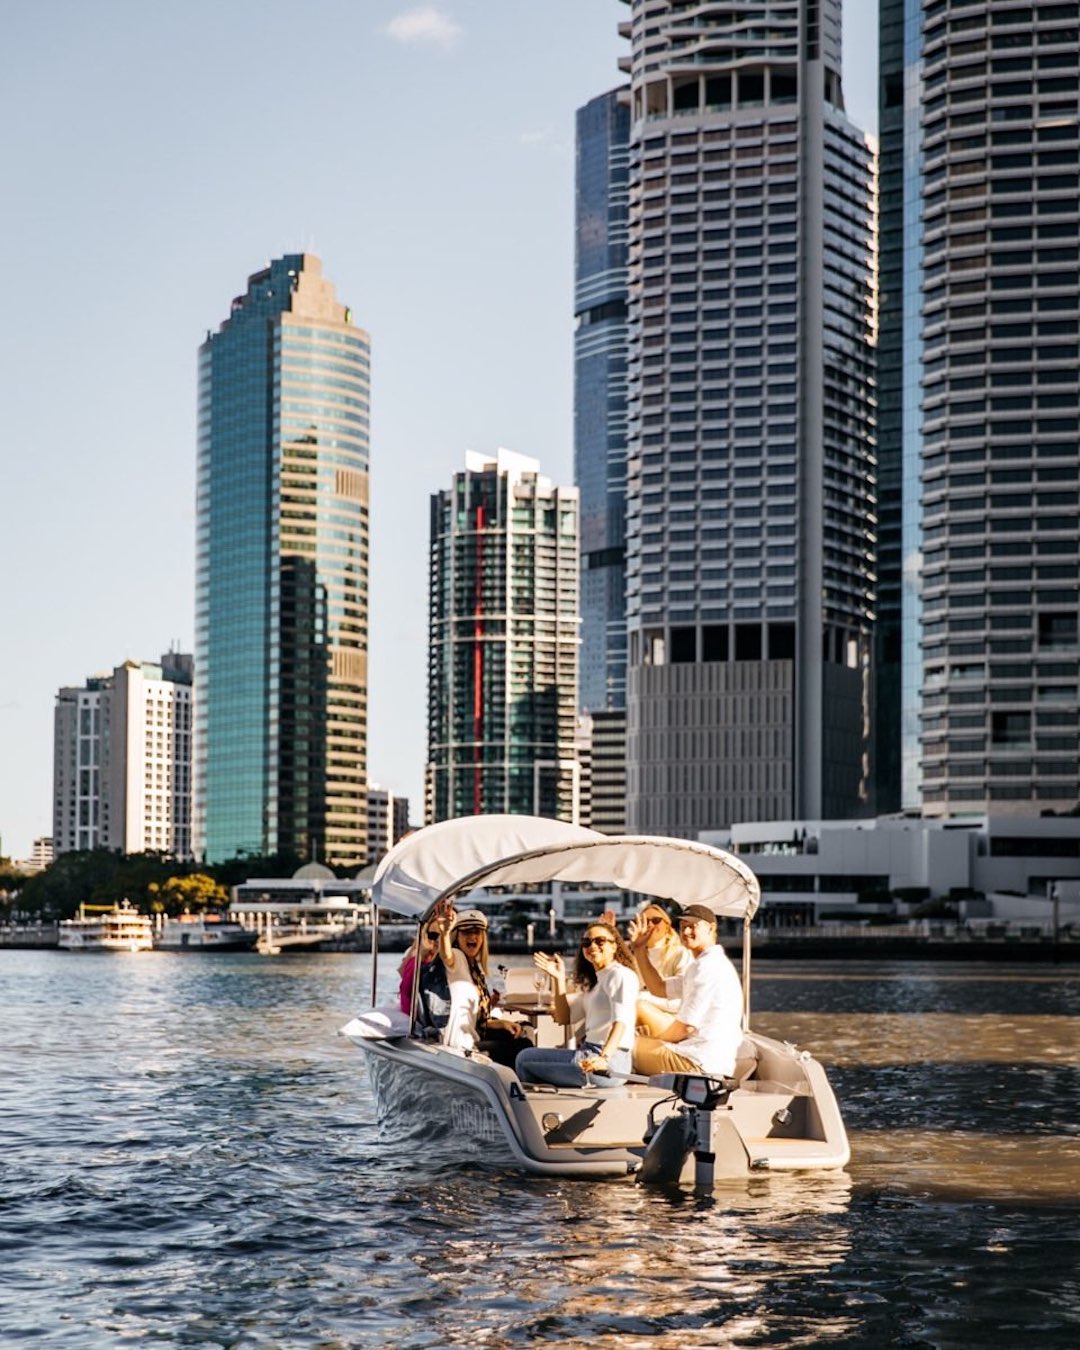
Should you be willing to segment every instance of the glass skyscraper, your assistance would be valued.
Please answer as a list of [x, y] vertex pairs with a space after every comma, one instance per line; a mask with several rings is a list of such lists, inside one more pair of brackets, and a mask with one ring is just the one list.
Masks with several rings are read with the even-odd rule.
[[[921, 361], [921, 392], [904, 403], [904, 476], [919, 478], [920, 511], [921, 534], [921, 676], [921, 795], [924, 814], [1034, 814], [1071, 809], [1080, 798], [1078, 751], [1078, 585], [1080, 453], [1080, 258], [1077, 241], [1080, 230], [1080, 45], [1077, 4], [1005, 0], [909, 1], [905, 6], [907, 91], [920, 61], [921, 91], [906, 146], [887, 144], [889, 181], [903, 184], [908, 227], [903, 256], [917, 287], [922, 332], [905, 329], [907, 367]], [[894, 239], [888, 268], [899, 270]], [[910, 270], [916, 248], [921, 270]]]
[[625, 570], [626, 395], [627, 363], [627, 254], [629, 115], [626, 89], [603, 94], [578, 110], [576, 122], [574, 459], [581, 514], [581, 606], [582, 628], [580, 703], [591, 714], [625, 709], [626, 676]]
[[450, 488], [434, 495], [431, 502], [429, 628], [427, 822], [487, 813], [532, 814], [577, 821], [580, 784], [576, 739], [579, 626], [578, 603], [579, 545], [577, 488], [558, 487], [540, 475], [536, 461], [500, 449], [494, 459], [470, 452]]
[[840, 68], [840, 0], [765, 0], [753, 6], [633, 0], [622, 33], [630, 39], [629, 319], [627, 525], [628, 726], [628, 828], [687, 837], [739, 821], [853, 815], [871, 809], [871, 649], [875, 586], [874, 155], [869, 143], [844, 115]]
[[200, 348], [197, 501], [196, 671], [193, 834], [195, 855], [214, 862], [240, 854], [284, 854], [348, 865], [366, 860], [366, 775], [370, 345], [311, 254], [284, 255], [248, 279], [247, 292], [233, 300], [230, 315]]

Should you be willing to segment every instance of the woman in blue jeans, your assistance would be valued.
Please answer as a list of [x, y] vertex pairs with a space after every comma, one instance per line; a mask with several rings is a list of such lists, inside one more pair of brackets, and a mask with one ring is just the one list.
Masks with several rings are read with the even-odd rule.
[[583, 1045], [577, 1050], [550, 1048], [527, 1048], [518, 1054], [514, 1068], [523, 1083], [544, 1082], [560, 1087], [609, 1086], [623, 1082], [631, 1070], [631, 1054], [635, 1025], [635, 1009], [641, 986], [632, 957], [613, 925], [603, 920], [590, 923], [584, 933], [574, 972], [579, 992], [567, 997], [567, 975], [562, 955], [534, 954], [534, 963], [552, 979], [554, 989], [553, 1018], [564, 1027], [584, 1019]]

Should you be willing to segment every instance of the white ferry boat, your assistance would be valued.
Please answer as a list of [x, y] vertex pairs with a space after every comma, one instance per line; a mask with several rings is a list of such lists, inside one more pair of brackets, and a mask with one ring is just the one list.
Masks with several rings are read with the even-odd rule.
[[155, 939], [155, 948], [167, 951], [217, 952], [249, 950], [254, 947], [258, 936], [257, 932], [247, 929], [238, 922], [216, 913], [201, 914], [183, 914], [177, 917], [166, 917]]
[[82, 904], [76, 918], [61, 921], [58, 926], [58, 947], [63, 950], [89, 952], [132, 952], [153, 950], [153, 922], [151, 917], [140, 913], [125, 901], [111, 906]]

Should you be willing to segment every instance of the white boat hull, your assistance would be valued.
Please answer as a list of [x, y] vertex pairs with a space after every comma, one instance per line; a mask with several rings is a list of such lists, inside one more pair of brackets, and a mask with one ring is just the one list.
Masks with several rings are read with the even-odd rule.
[[[481, 1057], [404, 1037], [373, 1039], [356, 1031], [356, 1022], [342, 1030], [364, 1051], [381, 1124], [393, 1142], [435, 1145], [447, 1160], [519, 1167], [534, 1174], [574, 1177], [624, 1177], [639, 1170], [645, 1155], [650, 1110], [657, 1124], [680, 1109], [668, 1090], [640, 1080], [612, 1089], [558, 1089], [541, 1085], [522, 1085], [511, 1071]], [[718, 1179], [770, 1171], [803, 1171], [844, 1167], [849, 1157], [848, 1143], [836, 1102], [820, 1064], [793, 1048], [755, 1035], [762, 1056], [758, 1066], [783, 1078], [753, 1078], [731, 1093], [726, 1105], [713, 1114], [726, 1142], [717, 1172]]]

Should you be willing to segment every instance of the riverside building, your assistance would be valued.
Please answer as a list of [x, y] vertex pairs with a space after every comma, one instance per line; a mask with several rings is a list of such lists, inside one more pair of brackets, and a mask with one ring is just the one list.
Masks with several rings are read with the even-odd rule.
[[126, 661], [109, 675], [90, 677], [83, 686], [59, 689], [54, 714], [54, 762], [53, 853], [102, 847], [126, 853], [156, 852], [180, 860], [191, 858], [191, 784], [192, 656], [170, 651], [157, 663]]
[[260, 856], [282, 853], [344, 865], [363, 864], [367, 850], [365, 801], [367, 718], [370, 343], [311, 254], [285, 255], [249, 278], [246, 292], [233, 300], [229, 316], [200, 348], [196, 629], [195, 795], [194, 834], [196, 855], [215, 862], [244, 852]]
[[541, 475], [536, 461], [500, 448], [494, 458], [468, 452], [465, 469], [431, 499], [429, 610], [428, 737], [425, 814], [428, 823], [464, 815], [494, 813], [533, 814], [578, 821], [580, 805], [580, 772], [576, 754], [579, 621], [578, 489], [557, 486]]
[[1080, 227], [1080, 47], [1077, 6], [1043, 0], [902, 4], [894, 0], [882, 12], [883, 180], [891, 185], [893, 227], [883, 237], [882, 276], [890, 275], [897, 305], [884, 315], [894, 356], [888, 380], [890, 481], [901, 491], [904, 549], [887, 560], [893, 594], [900, 594], [899, 567], [921, 579], [920, 589], [904, 586], [904, 709], [921, 711], [921, 722], [891, 720], [891, 734], [903, 730], [905, 804], [921, 805], [924, 815], [1032, 815], [1068, 811], [1080, 800], [1078, 589], [1080, 446], [1080, 257], [1076, 241]]
[[576, 121], [574, 419], [575, 480], [580, 493], [581, 531], [581, 640], [579, 703], [590, 729], [594, 769], [590, 815], [594, 828], [617, 834], [625, 823], [626, 773], [626, 673], [625, 552], [628, 325], [627, 320], [627, 266], [629, 103], [627, 90], [621, 87], [594, 99], [578, 111]]
[[874, 338], [874, 155], [866, 137], [845, 118], [841, 85], [840, 0], [764, 0], [753, 8], [632, 0], [627, 23], [630, 116], [628, 449], [626, 532], [628, 822], [631, 831], [689, 836], [736, 821], [863, 813], [870, 809], [871, 651], [875, 577]]

